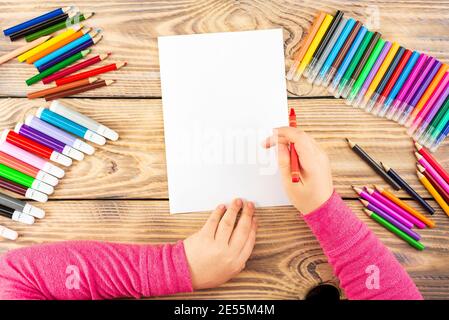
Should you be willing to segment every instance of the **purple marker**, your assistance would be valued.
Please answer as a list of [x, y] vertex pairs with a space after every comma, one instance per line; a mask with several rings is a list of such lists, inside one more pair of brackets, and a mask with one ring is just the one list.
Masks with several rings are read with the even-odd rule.
[[357, 99], [354, 100], [353, 106], [357, 106], [361, 108], [363, 107], [363, 106], [362, 102], [366, 92], [368, 89], [377, 72], [384, 60], [392, 45], [392, 43], [388, 41], [386, 42], [385, 42], [384, 46], [373, 67], [365, 80], [359, 93]]
[[399, 107], [405, 99], [412, 86], [419, 74], [424, 65], [427, 60], [428, 56], [425, 54], [421, 54], [403, 86], [400, 91], [394, 102], [387, 115], [387, 119], [392, 119], [396, 112], [398, 111]]
[[367, 192], [373, 197], [381, 202], [386, 206], [393, 210], [399, 214], [405, 219], [419, 228], [422, 229], [426, 228], [426, 225], [421, 221], [416, 218], [400, 207], [385, 197], [377, 191], [369, 188], [366, 188]]
[[430, 72], [425, 76], [424, 80], [418, 88], [418, 89], [414, 94], [410, 101], [406, 106], [402, 115], [398, 122], [403, 125], [404, 125], [416, 105], [422, 96], [433, 79], [438, 71], [442, 63], [436, 60], [435, 61], [432, 65]]
[[18, 123], [15, 128], [14, 131], [19, 134], [23, 136], [33, 140], [66, 156], [68, 156], [77, 160], [81, 160], [84, 158], [84, 154], [77, 150], [65, 144], [60, 141], [49, 136], [37, 130], [22, 123]]
[[420, 240], [421, 236], [419, 234], [412, 230], [406, 227], [402, 224], [393, 218], [382, 210], [365, 200], [360, 200], [365, 207], [369, 210], [370, 210], [374, 212], [392, 224], [405, 233], [416, 240]]
[[30, 114], [25, 120], [25, 124], [41, 132], [45, 132], [49, 136], [64, 143], [65, 144], [71, 146], [71, 147], [90, 155], [94, 154], [94, 148], [90, 145], [70, 134]]
[[361, 197], [366, 200], [373, 205], [379, 208], [405, 226], [410, 229], [413, 227], [413, 224], [391, 209], [378, 200], [373, 197], [367, 192], [364, 190], [358, 188], [354, 188], [354, 189], [359, 195]]

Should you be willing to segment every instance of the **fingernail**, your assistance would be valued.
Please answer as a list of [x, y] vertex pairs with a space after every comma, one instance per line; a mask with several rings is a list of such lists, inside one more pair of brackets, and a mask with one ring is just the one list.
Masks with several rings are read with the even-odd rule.
[[243, 204], [241, 199], [236, 199], [235, 201], [236, 205], [241, 206], [243, 205], [241, 204]]
[[254, 203], [253, 202], [249, 202], [247, 203], [248, 207], [248, 208], [253, 209], [254, 209]]
[[224, 204], [220, 204], [217, 208], [217, 209], [221, 210], [225, 209], [225, 205]]

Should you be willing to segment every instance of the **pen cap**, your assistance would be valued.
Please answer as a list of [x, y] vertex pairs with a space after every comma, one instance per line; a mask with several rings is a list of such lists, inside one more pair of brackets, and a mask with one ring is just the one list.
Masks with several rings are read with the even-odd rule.
[[31, 205], [27, 203], [23, 209], [23, 212], [32, 216], [40, 219], [44, 217], [45, 215], [45, 211], [41, 209]]
[[15, 231], [5, 227], [1, 226], [0, 227], [0, 236], [1, 236], [7, 239], [12, 240], [16, 240], [18, 237], [18, 233]]

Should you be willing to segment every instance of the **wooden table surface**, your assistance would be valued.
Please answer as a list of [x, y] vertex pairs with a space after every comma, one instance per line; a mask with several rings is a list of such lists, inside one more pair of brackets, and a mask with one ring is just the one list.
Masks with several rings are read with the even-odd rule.
[[[348, 15], [363, 21], [371, 21], [373, 15], [379, 17], [378, 29], [387, 40], [395, 40], [409, 48], [423, 51], [448, 63], [449, 33], [449, 0], [387, 2], [365, 1], [261, 1], [202, 0], [164, 1], [94, 1], [37, 0], [33, 1], [0, 1], [0, 27], [9, 26], [56, 7], [75, 4], [84, 12], [93, 11], [97, 14], [84, 24], [103, 29], [104, 39], [93, 48], [94, 53], [113, 52], [108, 62], [127, 61], [128, 65], [119, 72], [109, 73], [104, 78], [118, 80], [114, 85], [63, 101], [119, 132], [120, 139], [99, 148], [95, 154], [71, 167], [48, 203], [39, 205], [47, 211], [47, 217], [32, 226], [24, 226], [2, 218], [1, 223], [18, 231], [21, 236], [16, 242], [0, 241], [0, 253], [16, 248], [41, 243], [72, 239], [85, 239], [139, 243], [173, 242], [188, 236], [201, 226], [209, 213], [169, 216], [157, 43], [157, 35], [167, 35], [262, 29], [283, 27], [284, 33], [286, 62], [287, 68], [302, 36], [318, 10], [334, 11], [341, 8]], [[366, 217], [349, 185], [386, 184], [348, 148], [343, 138], [348, 137], [361, 145], [376, 158], [396, 169], [417, 190], [430, 200], [430, 196], [416, 180], [412, 141], [401, 126], [345, 105], [343, 101], [329, 97], [322, 88], [310, 86], [306, 81], [288, 83], [289, 105], [295, 108], [302, 127], [317, 139], [330, 155], [336, 189], [355, 212], [381, 239], [392, 251], [414, 280], [426, 299], [449, 298], [449, 219], [439, 208], [433, 218], [438, 223], [435, 229], [421, 231], [426, 250], [418, 252]], [[175, 298], [227, 298], [302, 299], [312, 287], [322, 283], [339, 285], [319, 245], [303, 221], [299, 219], [294, 208], [288, 207], [258, 209], [260, 225], [255, 250], [244, 272], [220, 288], [179, 295]], [[10, 128], [45, 102], [39, 100], [28, 101], [25, 94], [40, 87], [27, 88], [23, 81], [36, 72], [33, 68], [13, 61], [0, 67], [0, 128]], [[435, 155], [449, 170], [449, 143], [445, 143]], [[0, 56], [17, 46], [0, 37]], [[401, 191], [400, 196], [408, 201], [408, 196]]]

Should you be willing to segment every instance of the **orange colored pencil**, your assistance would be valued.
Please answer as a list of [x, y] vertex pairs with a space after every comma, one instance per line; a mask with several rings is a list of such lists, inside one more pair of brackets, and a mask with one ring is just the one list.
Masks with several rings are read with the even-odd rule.
[[31, 64], [45, 56], [56, 50], [77, 39], [89, 32], [90, 32], [91, 28], [84, 28], [67, 37], [63, 39], [49, 47], [43, 50], [28, 58], [26, 61], [29, 64]]
[[432, 228], [436, 226], [435, 222], [429, 219], [425, 216], [394, 195], [394, 194], [387, 190], [379, 186], [375, 185], [374, 184], [375, 189], [386, 198], [388, 199], [418, 219], [424, 223], [430, 228]]
[[60, 86], [56, 86], [27, 94], [28, 99], [34, 99], [43, 97], [63, 91], [70, 89], [75, 88], [89, 84], [96, 82], [99, 78], [93, 77], [91, 77], [74, 82], [70, 83]]

